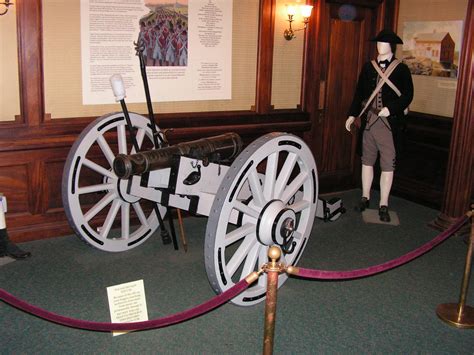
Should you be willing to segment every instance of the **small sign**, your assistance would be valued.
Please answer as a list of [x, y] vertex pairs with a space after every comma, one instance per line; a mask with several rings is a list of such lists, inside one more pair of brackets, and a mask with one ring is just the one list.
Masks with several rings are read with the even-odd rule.
[[441, 80], [437, 82], [437, 87], [443, 89], [447, 89], [456, 90], [457, 86], [457, 81], [447, 79], [449, 80]]
[[[111, 318], [111, 322], [116, 323], [135, 322], [148, 320], [146, 301], [143, 280], [138, 280], [136, 281], [107, 287], [107, 292]], [[127, 331], [121, 332], [113, 332], [114, 337], [115, 336], [127, 333]]]

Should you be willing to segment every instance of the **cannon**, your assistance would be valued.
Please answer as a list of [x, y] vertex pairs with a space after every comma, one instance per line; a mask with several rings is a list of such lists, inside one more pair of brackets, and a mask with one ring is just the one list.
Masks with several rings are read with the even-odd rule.
[[242, 140], [236, 133], [228, 133], [222, 135], [179, 144], [159, 149], [138, 153], [131, 155], [120, 154], [115, 158], [113, 167], [117, 176], [122, 179], [127, 179], [132, 175], [136, 175], [159, 169], [171, 167], [175, 156], [185, 156], [202, 160], [207, 163], [212, 162], [218, 163], [232, 161], [240, 152], [242, 148]]
[[[91, 246], [109, 252], [120, 252], [134, 248], [146, 241], [159, 226], [158, 218], [150, 206], [156, 203], [163, 216], [169, 206], [208, 217], [204, 248], [204, 261], [209, 280], [215, 292], [222, 292], [267, 262], [267, 249], [274, 244], [282, 246], [284, 262], [294, 266], [300, 258], [310, 236], [318, 198], [318, 186], [316, 165], [309, 149], [299, 137], [285, 133], [271, 133], [260, 137], [242, 150], [240, 138], [234, 134], [213, 137], [207, 141], [214, 149], [202, 149], [202, 140], [149, 151], [137, 155], [127, 140], [124, 115], [120, 112], [99, 117], [87, 127], [72, 146], [65, 164], [62, 186], [63, 203], [68, 221], [77, 235]], [[257, 283], [232, 302], [241, 305], [251, 305], [265, 299], [266, 277], [262, 276]], [[131, 123], [136, 130], [140, 148], [150, 143], [152, 134], [147, 117], [130, 112]], [[135, 161], [141, 162], [139, 171], [134, 171]], [[280, 276], [281, 285], [287, 276]], [[150, 158], [156, 158], [147, 163], [141, 163]], [[160, 167], [156, 170], [149, 169], [155, 165]], [[171, 154], [160, 154], [161, 149]]]
[[[122, 112], [111, 113], [98, 118], [87, 126], [74, 143], [67, 157], [62, 177], [62, 198], [66, 216], [76, 235], [92, 247], [109, 252], [123, 252], [141, 245], [159, 228], [163, 228], [163, 218], [170, 208], [187, 211], [192, 215], [208, 216], [204, 245], [204, 262], [209, 281], [216, 294], [225, 291], [267, 262], [267, 249], [275, 244], [282, 248], [282, 261], [287, 265], [295, 265], [301, 257], [309, 238], [315, 216], [318, 199], [317, 169], [311, 151], [302, 139], [292, 134], [276, 132], [264, 135], [243, 148], [242, 139], [234, 132], [170, 146], [154, 119], [142, 55], [139, 54], [150, 117], [127, 111], [123, 83], [111, 80], [116, 100], [122, 104]], [[265, 273], [252, 286], [231, 301], [245, 307], [265, 300], [267, 278]], [[279, 277], [280, 286], [286, 281], [287, 275]]]

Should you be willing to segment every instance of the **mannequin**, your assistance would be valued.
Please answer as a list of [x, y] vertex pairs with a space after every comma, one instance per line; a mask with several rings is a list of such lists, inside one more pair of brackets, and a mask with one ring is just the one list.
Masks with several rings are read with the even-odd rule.
[[387, 71], [387, 77], [396, 88], [394, 90], [386, 81], [376, 95], [374, 92], [383, 74], [379, 74], [371, 62], [366, 63], [362, 69], [358, 81], [352, 104], [344, 127], [350, 131], [356, 116], [360, 114], [361, 110], [366, 107], [366, 103], [372, 95], [373, 99], [367, 104], [367, 116], [362, 120], [359, 132], [358, 151], [362, 156], [362, 197], [357, 207], [358, 211], [363, 211], [370, 206], [370, 195], [374, 174], [374, 166], [378, 153], [380, 157], [381, 172], [380, 181], [379, 219], [384, 222], [390, 222], [390, 217], [388, 209], [388, 202], [394, 176], [397, 138], [404, 119], [404, 113], [413, 98], [413, 85], [410, 72], [406, 65], [397, 61], [394, 55], [396, 50], [396, 44], [403, 44], [402, 40], [391, 30], [382, 30], [376, 37], [371, 40], [377, 42], [377, 65], [381, 73]]

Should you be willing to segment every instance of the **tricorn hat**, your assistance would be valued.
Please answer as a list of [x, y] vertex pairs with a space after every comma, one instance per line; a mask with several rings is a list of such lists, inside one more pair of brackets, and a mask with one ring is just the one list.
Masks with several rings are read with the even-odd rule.
[[377, 42], [383, 42], [397, 44], [403, 44], [402, 40], [396, 33], [389, 29], [385, 29], [381, 31], [380, 31], [376, 37], [371, 39], [370, 41]]

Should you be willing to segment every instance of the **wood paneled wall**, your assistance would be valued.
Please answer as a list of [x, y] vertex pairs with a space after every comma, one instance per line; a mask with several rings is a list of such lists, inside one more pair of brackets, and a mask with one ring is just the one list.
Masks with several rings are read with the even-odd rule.
[[[17, 13], [21, 114], [15, 122], [0, 122], [0, 192], [4, 193], [8, 200], [7, 224], [10, 237], [17, 242], [58, 236], [72, 233], [64, 215], [61, 199], [61, 182], [63, 166], [70, 148], [80, 133], [95, 117], [83, 117], [51, 120], [45, 111], [43, 79], [42, 11], [41, 0], [16, 2]], [[275, 131], [286, 131], [301, 135], [310, 128], [309, 115], [300, 110], [292, 110], [275, 112], [271, 110], [271, 103], [273, 40], [273, 27], [275, 12], [275, 0], [262, 0], [260, 20], [256, 102], [254, 110], [234, 112], [223, 112], [157, 115], [157, 121], [162, 129], [173, 128], [169, 136], [171, 143], [194, 139], [232, 131], [241, 135], [246, 143], [265, 133]]]
[[[16, 2], [17, 12], [21, 113], [16, 122], [0, 122], [0, 191], [8, 197], [7, 224], [10, 236], [17, 242], [63, 235], [71, 233], [63, 211], [61, 199], [61, 179], [64, 162], [71, 146], [79, 134], [95, 117], [86, 117], [50, 120], [44, 106], [41, 0]], [[313, 0], [314, 8], [313, 16], [305, 36], [301, 109], [272, 111], [271, 100], [273, 43], [275, 11], [275, 0], [260, 0], [259, 46], [257, 61], [256, 106], [250, 111], [156, 115], [161, 128], [175, 128], [170, 136], [171, 143], [232, 131], [241, 134], [246, 143], [266, 132], [277, 131], [291, 132], [305, 137], [312, 149], [318, 164], [321, 192], [357, 187], [359, 171], [352, 148], [344, 170], [333, 164], [345, 145], [334, 145], [329, 149], [332, 140], [342, 141], [347, 138], [334, 136], [346, 134], [342, 124], [346, 117], [327, 116], [324, 108], [330, 98], [325, 97], [325, 87], [320, 85], [327, 80], [330, 36], [329, 20], [332, 8], [347, 2], [340, 0]], [[433, 166], [435, 183], [420, 184], [423, 180], [407, 167], [404, 179], [395, 182], [394, 191], [414, 201], [422, 202], [435, 196], [436, 206], [444, 201], [443, 215], [454, 217], [465, 207], [473, 191], [472, 172], [472, 124], [473, 120], [472, 101], [473, 64], [472, 59], [474, 26], [471, 14], [470, 21], [465, 26], [465, 47], [470, 52], [464, 53], [464, 66], [460, 80], [462, 84], [458, 95], [456, 124], [450, 147], [450, 153], [441, 147], [431, 158], [434, 163], [437, 153], [444, 157], [449, 155], [448, 175], [442, 166]], [[374, 32], [385, 27], [394, 27], [398, 0], [354, 0], [350, 2], [365, 9], [369, 23], [363, 28]], [[413, 140], [427, 149], [426, 143], [441, 138], [448, 141], [448, 122], [411, 116], [409, 123]], [[471, 165], [463, 167], [464, 179], [455, 179], [456, 172], [465, 160], [456, 160], [461, 151], [467, 149]], [[370, 48], [361, 52], [361, 60], [372, 53]], [[439, 186], [448, 180], [442, 199]], [[472, 12], [473, 4], [470, 0], [468, 11]], [[343, 83], [340, 90], [347, 89]]]

